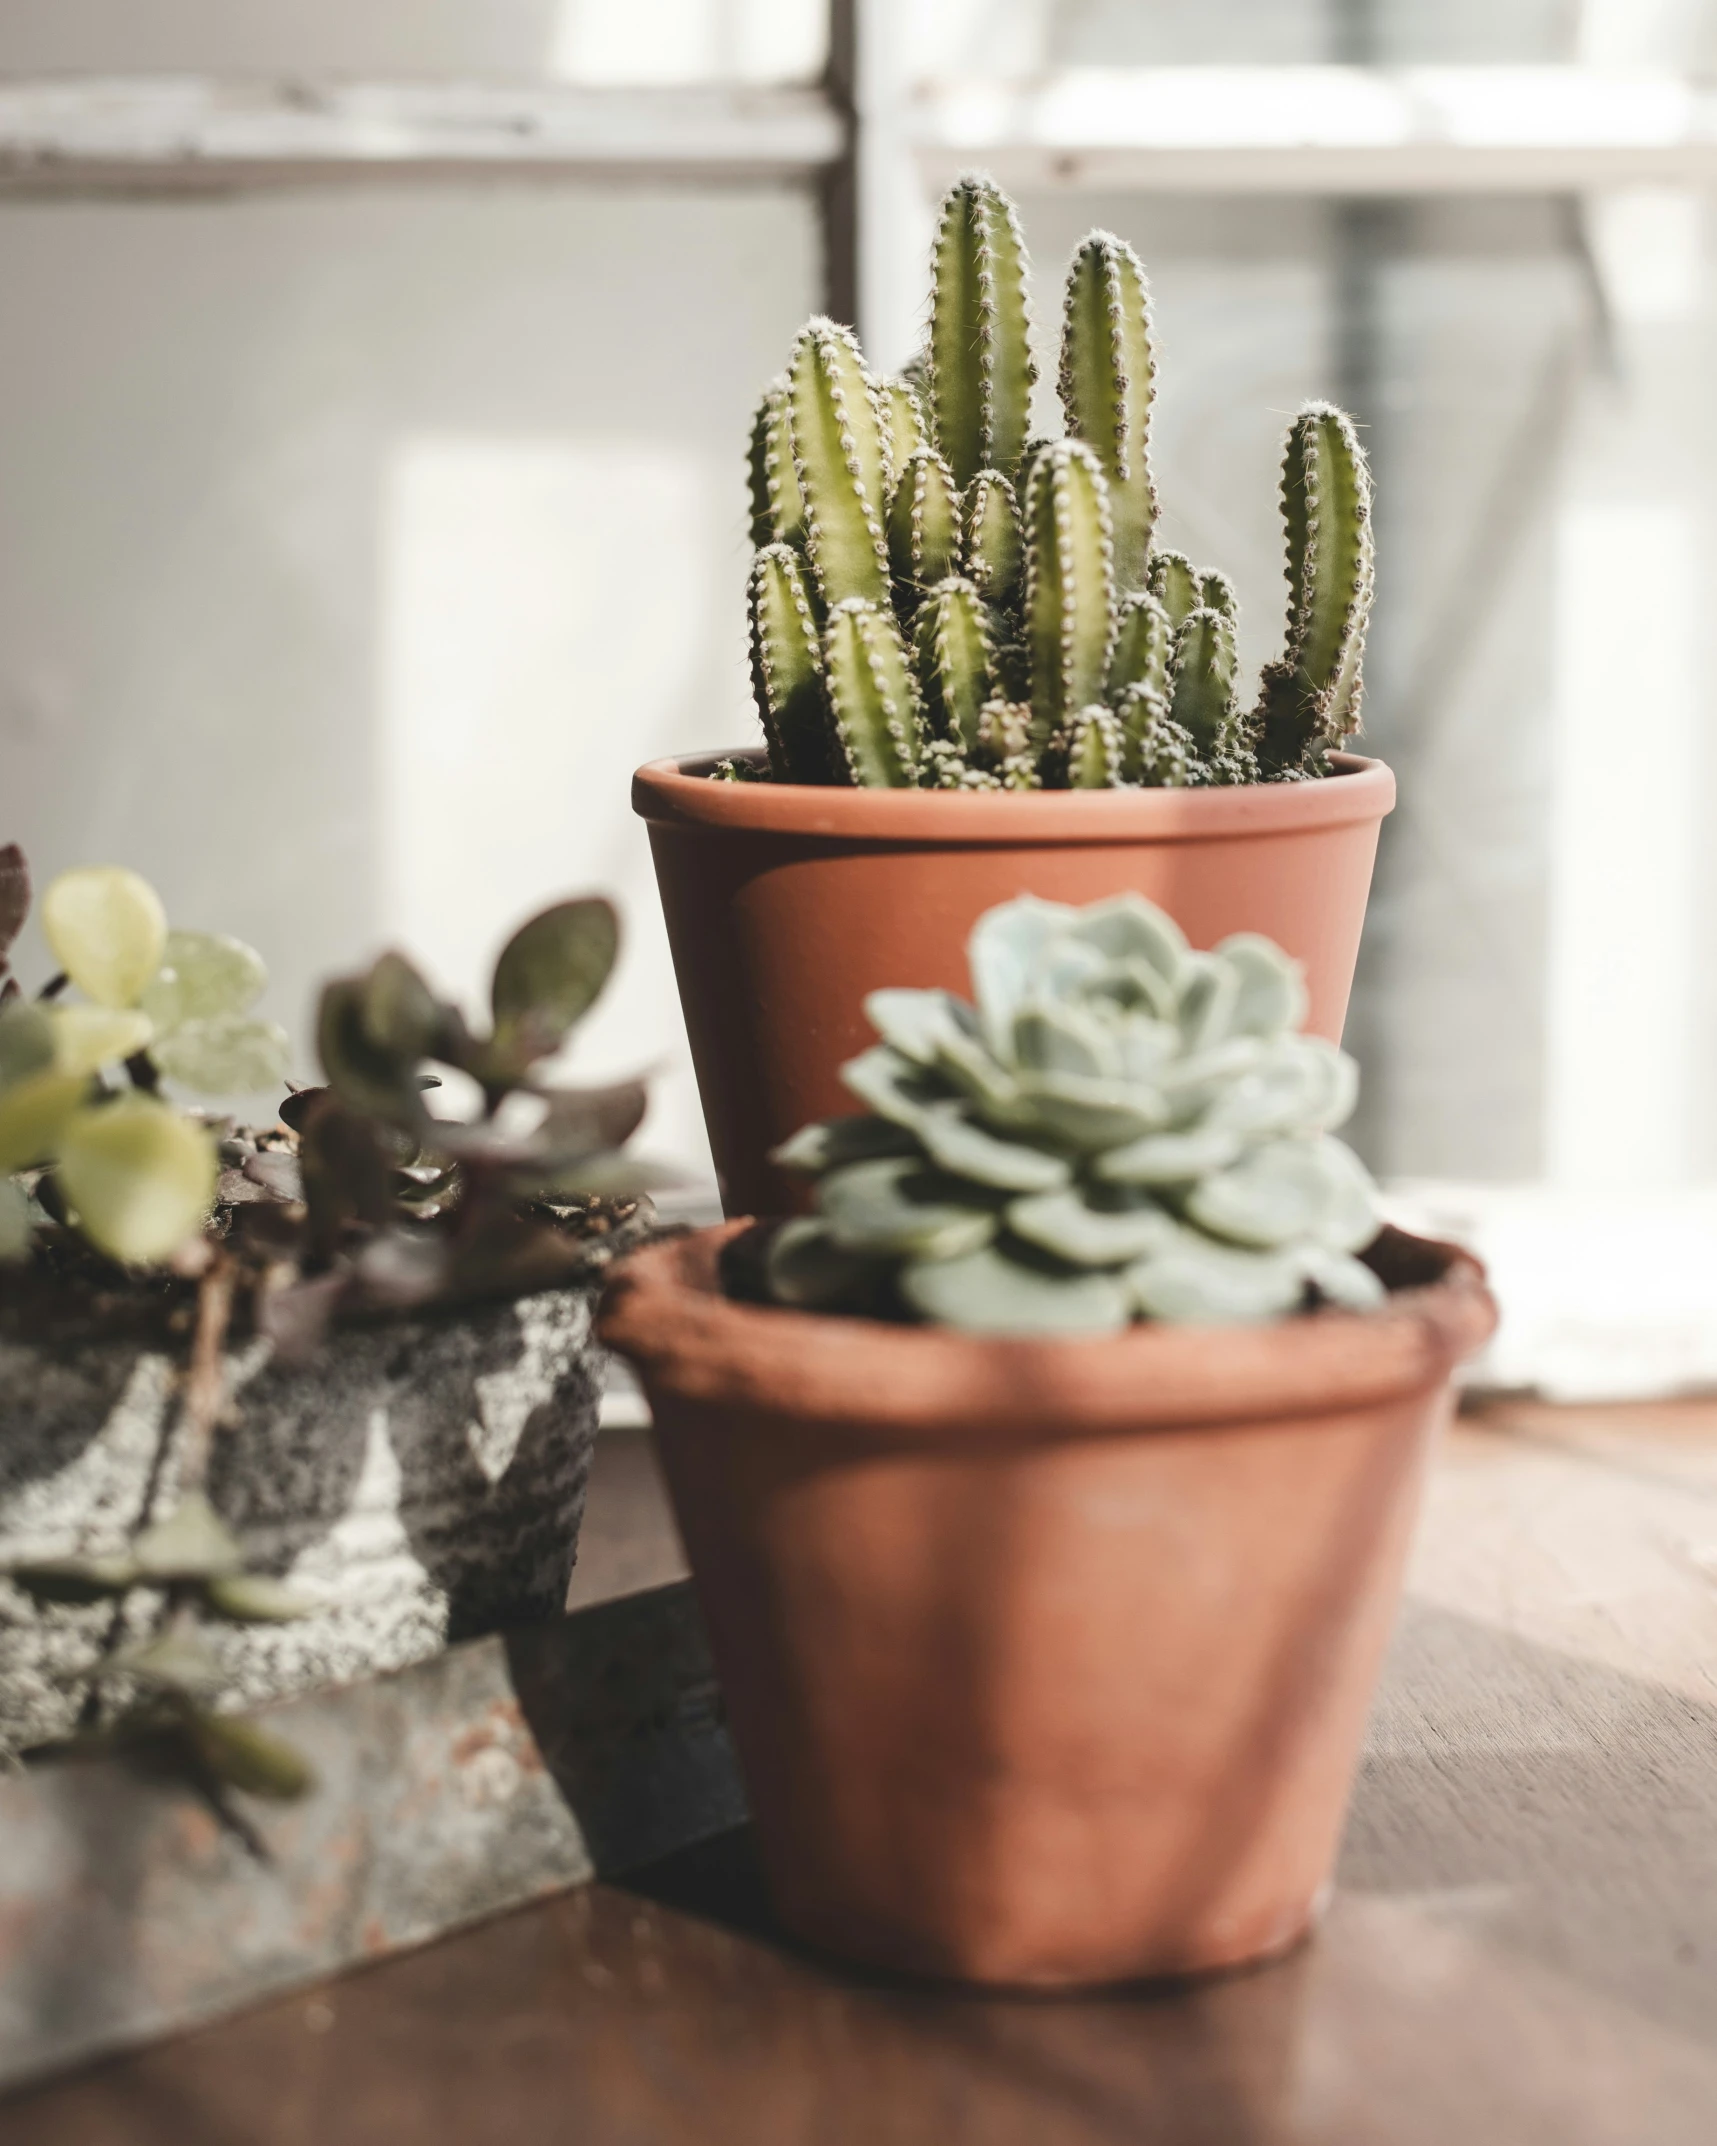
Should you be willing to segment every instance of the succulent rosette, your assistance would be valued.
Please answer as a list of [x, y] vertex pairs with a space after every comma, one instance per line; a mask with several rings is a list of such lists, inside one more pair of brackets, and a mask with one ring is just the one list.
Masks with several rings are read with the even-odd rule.
[[893, 989], [871, 993], [865, 1008], [882, 1041], [843, 1067], [842, 1079], [866, 1112], [809, 1126], [775, 1153], [778, 1164], [816, 1177], [815, 1214], [783, 1224], [766, 1253], [767, 1288], [784, 1305], [862, 1311], [988, 1332], [1109, 1332], [1140, 1319], [1212, 1324], [1267, 1321], [1324, 1303], [1361, 1311], [1382, 1300], [1381, 1282], [1357, 1256], [1379, 1228], [1375, 1187], [1359, 1159], [1331, 1134], [1354, 1107], [1358, 1072], [1338, 1047], [1299, 1031], [1307, 1006], [1299, 966], [1267, 938], [1236, 934], [1208, 953], [1192, 950], [1171, 917], [1138, 895], [1126, 895], [1080, 909], [1025, 896], [987, 912], [968, 943], [975, 1005], [944, 991]]

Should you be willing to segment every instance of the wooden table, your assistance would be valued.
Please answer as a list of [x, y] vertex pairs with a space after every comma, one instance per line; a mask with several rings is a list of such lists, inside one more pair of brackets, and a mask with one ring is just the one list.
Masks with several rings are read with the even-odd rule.
[[[1495, 1409], [1456, 1430], [1435, 1473], [1405, 1611], [1374, 1719], [1332, 1908], [1318, 1939], [1286, 1964], [1188, 1992], [1126, 1992], [1076, 2000], [985, 1999], [865, 1978], [804, 1956], [772, 1934], [743, 1834], [691, 1850], [622, 1887], [596, 1885], [0, 2107], [3, 2146], [531, 2146], [1082, 2146], [1099, 2140], [1225, 2146], [1707, 2146], [1717, 2140], [1717, 1405], [1621, 1410]], [[579, 1592], [670, 1578], [679, 1561], [643, 1444], [626, 1433], [605, 1440]]]

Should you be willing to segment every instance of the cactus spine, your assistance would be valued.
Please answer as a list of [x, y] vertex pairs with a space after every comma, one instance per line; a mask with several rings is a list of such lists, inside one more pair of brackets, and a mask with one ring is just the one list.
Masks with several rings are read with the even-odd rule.
[[935, 440], [962, 491], [983, 468], [1013, 475], [1027, 437], [1030, 398], [1036, 375], [1029, 340], [1031, 327], [1024, 242], [1012, 203], [987, 178], [963, 178], [946, 197], [934, 246], [929, 358], [930, 409]]
[[1264, 671], [1256, 719], [1260, 760], [1269, 773], [1321, 768], [1324, 754], [1358, 726], [1361, 694], [1360, 671], [1374, 579], [1369, 473], [1350, 418], [1330, 404], [1313, 403], [1300, 412], [1286, 441], [1281, 499], [1287, 542], [1289, 625], [1284, 655]]
[[1025, 512], [1028, 536], [1024, 598], [1033, 706], [1054, 726], [1101, 697], [1111, 638], [1114, 597], [1108, 498], [1096, 457], [1084, 443], [1063, 440], [1047, 450], [1033, 463]]
[[1243, 713], [1236, 698], [1237, 601], [1228, 577], [1158, 545], [1148, 437], [1155, 378], [1147, 283], [1137, 258], [1120, 239], [1094, 232], [1073, 258], [1067, 281], [1058, 384], [1070, 435], [1059, 441], [1026, 437], [1032, 381], [1025, 254], [1013, 208], [987, 179], [965, 178], [946, 197], [935, 240], [930, 330], [923, 353], [891, 380], [870, 375], [851, 331], [819, 318], [808, 323], [755, 415], [749, 449], [755, 558], [750, 590], [752, 674], [775, 780], [962, 788], [1241, 784], [1327, 775], [1327, 754], [1358, 722], [1362, 649], [1373, 580], [1369, 474], [1350, 420], [1326, 404], [1308, 405], [1287, 435], [1282, 486], [1291, 597], [1286, 648], [1264, 672], [1257, 704]]
[[889, 592], [889, 564], [883, 521], [886, 498], [887, 457], [880, 405], [851, 331], [819, 318], [807, 324], [796, 343], [788, 375], [788, 410], [797, 481], [805, 502], [808, 550], [824, 602], [832, 606], [851, 596], [886, 602]]
[[1070, 433], [1093, 446], [1109, 488], [1116, 587], [1129, 592], [1144, 583], [1157, 505], [1148, 452], [1149, 417], [1154, 388], [1148, 285], [1134, 250], [1109, 233], [1093, 232], [1075, 253], [1066, 285], [1059, 390]]
[[821, 645], [799, 557], [788, 545], [777, 543], [759, 551], [753, 565], [749, 593], [753, 687], [763, 719], [772, 773], [778, 781], [824, 783], [832, 779], [830, 743], [823, 687]]
[[893, 615], [863, 598], [852, 597], [839, 602], [829, 616], [824, 645], [824, 669], [837, 742], [853, 784], [870, 787], [907, 787], [916, 782], [921, 750], [921, 726], [917, 689]]

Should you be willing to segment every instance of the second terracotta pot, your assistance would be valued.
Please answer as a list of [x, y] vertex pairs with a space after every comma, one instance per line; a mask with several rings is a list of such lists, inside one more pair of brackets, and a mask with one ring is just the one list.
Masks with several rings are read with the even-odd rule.
[[730, 1228], [645, 1251], [619, 1272], [604, 1306], [601, 1336], [639, 1366], [710, 1635], [778, 1913], [811, 1942], [885, 1967], [992, 1983], [1053, 1986], [1210, 1970], [1279, 1952], [1306, 1930], [1327, 1887], [1366, 1710], [1391, 1625], [1429, 1437], [1447, 1409], [1450, 1371], [1495, 1325], [1479, 1269], [1460, 1253], [1389, 1232], [1371, 1256], [1399, 1292], [1374, 1314], [1325, 1313], [1251, 1329], [1140, 1328], [1108, 1338], [1004, 1340], [734, 1303], [721, 1295], [716, 1264]]
[[1394, 803], [1394, 778], [1383, 764], [1341, 754], [1330, 780], [1229, 789], [950, 793], [711, 782], [715, 756], [646, 765], [633, 780], [633, 808], [646, 819], [715, 1164], [729, 1215], [780, 1212], [798, 1203], [802, 1190], [766, 1164], [768, 1151], [809, 1121], [853, 1108], [837, 1069], [874, 1040], [862, 1011], [865, 994], [882, 986], [939, 987], [967, 995], [966, 938], [982, 912], [1021, 893], [1081, 905], [1131, 889], [1164, 907], [1199, 948], [1242, 930], [1267, 934], [1305, 966], [1311, 1032], [1340, 1039], [1382, 820]]

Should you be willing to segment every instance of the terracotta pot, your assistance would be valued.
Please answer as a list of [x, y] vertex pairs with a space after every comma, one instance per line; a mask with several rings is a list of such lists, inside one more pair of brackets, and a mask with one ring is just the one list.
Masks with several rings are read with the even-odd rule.
[[1167, 909], [1201, 948], [1241, 929], [1266, 933], [1306, 966], [1313, 1032], [1340, 1039], [1382, 818], [1394, 805], [1394, 778], [1383, 764], [1342, 754], [1335, 779], [1234, 789], [978, 794], [717, 783], [704, 779], [716, 756], [648, 764], [633, 779], [633, 808], [646, 819], [714, 1159], [728, 1214], [780, 1212], [800, 1202], [801, 1189], [766, 1165], [768, 1150], [811, 1120], [854, 1107], [837, 1080], [838, 1067], [874, 1040], [861, 1009], [866, 993], [881, 986], [943, 987], [967, 995], [966, 936], [984, 910], [1022, 893], [1079, 904], [1133, 889]]
[[1392, 1621], [1428, 1443], [1448, 1409], [1450, 1370], [1491, 1332], [1496, 1313], [1476, 1263], [1451, 1248], [1387, 1233], [1373, 1257], [1398, 1292], [1384, 1309], [1221, 1331], [1141, 1327], [1111, 1339], [996, 1340], [734, 1303], [718, 1293], [717, 1257], [732, 1225], [636, 1255], [610, 1285], [599, 1332], [641, 1370], [753, 1805], [765, 1867], [782, 1922], [811, 1942], [886, 1967], [1005, 1985], [1080, 1984], [1212, 1970], [1280, 1952], [1307, 1930], [1326, 1892], [1369, 1699]]

